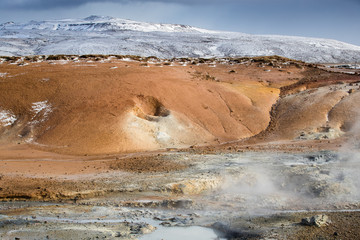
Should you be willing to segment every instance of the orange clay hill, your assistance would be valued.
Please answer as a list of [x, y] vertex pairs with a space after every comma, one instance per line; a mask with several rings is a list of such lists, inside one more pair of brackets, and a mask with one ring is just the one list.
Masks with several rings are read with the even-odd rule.
[[317, 66], [275, 56], [269, 57], [230, 59], [182, 59], [162, 60], [154, 57], [146, 58], [130, 56], [37, 56], [24, 58], [10, 57], [2, 57], [0, 67], [0, 144], [10, 146], [16, 144], [26, 144], [32, 148], [58, 153], [74, 155], [89, 155], [145, 151], [172, 148], [183, 148], [195, 145], [206, 145], [230, 142], [257, 136], [252, 139], [273, 140], [319, 137], [336, 137], [349, 130], [357, 117], [355, 104], [360, 101], [360, 95], [357, 84], [360, 80], [360, 76], [324, 71]]

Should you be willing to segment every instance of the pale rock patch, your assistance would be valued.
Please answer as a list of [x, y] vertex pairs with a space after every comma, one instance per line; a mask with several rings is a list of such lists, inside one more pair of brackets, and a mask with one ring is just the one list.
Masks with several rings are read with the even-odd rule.
[[5, 127], [10, 126], [17, 120], [16, 116], [9, 111], [4, 110], [0, 110], [0, 124]]

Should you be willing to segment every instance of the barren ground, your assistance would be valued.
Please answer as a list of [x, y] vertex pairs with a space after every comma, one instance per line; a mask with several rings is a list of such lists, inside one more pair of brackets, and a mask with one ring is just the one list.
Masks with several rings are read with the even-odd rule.
[[[232, 239], [359, 239], [359, 211], [360, 187], [358, 181], [358, 104], [360, 96], [358, 75], [327, 71], [315, 66], [280, 58], [247, 60], [189, 60], [161, 61], [156, 59], [136, 60], [109, 58], [33, 62], [29, 60], [0, 63], [0, 109], [5, 117], [0, 118], [0, 191], [0, 239], [68, 239], [123, 238], [156, 239], [156, 233], [169, 240], [171, 228], [180, 236], [186, 232], [193, 235], [188, 239], [201, 239], [195, 232], [204, 231], [205, 239], [225, 238]], [[331, 221], [325, 227], [305, 226], [299, 224], [303, 217], [310, 217], [317, 214], [327, 214]]]

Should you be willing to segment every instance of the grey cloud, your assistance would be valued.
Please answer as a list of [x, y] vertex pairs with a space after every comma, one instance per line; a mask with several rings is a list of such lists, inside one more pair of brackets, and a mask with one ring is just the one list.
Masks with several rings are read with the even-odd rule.
[[49, 9], [61, 7], [64, 8], [80, 6], [81, 5], [92, 2], [100, 2], [97, 0], [27, 0], [0, 0], [0, 4], [3, 8], [12, 9], [39, 9], [37, 10], [44, 9]]
[[77, 7], [89, 3], [95, 3], [108, 2], [124, 4], [132, 3], [137, 2], [155, 2], [170, 3], [187, 4], [185, 5], [194, 4], [205, 4], [218, 3], [220, 4], [224, 2], [239, 2], [235, 0], [0, 0], [0, 5], [4, 9], [34, 9], [43, 10], [57, 8], [66, 8]]
[[[217, 4], [221, 5], [225, 3], [231, 3], [235, 4], [246, 3], [259, 4], [272, 2], [275, 3], [281, 3], [298, 2], [298, 0], [0, 0], [0, 5], [2, 9], [29, 9], [42, 10], [58, 8], [66, 8], [77, 7], [89, 3], [100, 3], [109, 2], [123, 4], [129, 4], [137, 2], [140, 3], [158, 2], [166, 4], [167, 3], [174, 3], [186, 5], [192, 5], [203, 4], [207, 5], [212, 4]], [[360, 3], [360, 0], [327, 0], [331, 3], [348, 2], [356, 3]], [[302, 0], [302, 2], [311, 2], [314, 0]]]

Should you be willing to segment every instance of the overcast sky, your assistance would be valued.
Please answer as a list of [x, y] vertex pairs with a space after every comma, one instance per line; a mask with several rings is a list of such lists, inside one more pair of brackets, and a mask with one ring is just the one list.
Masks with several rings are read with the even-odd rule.
[[240, 32], [256, 34], [274, 34], [329, 38], [347, 42], [360, 46], [360, 0], [0, 0], [0, 23], [11, 21], [18, 22], [23, 22], [31, 20], [40, 20], [70, 18], [84, 18], [91, 15], [102, 15], [134, 20], [161, 23], [172, 23], [185, 24], [208, 29]]

